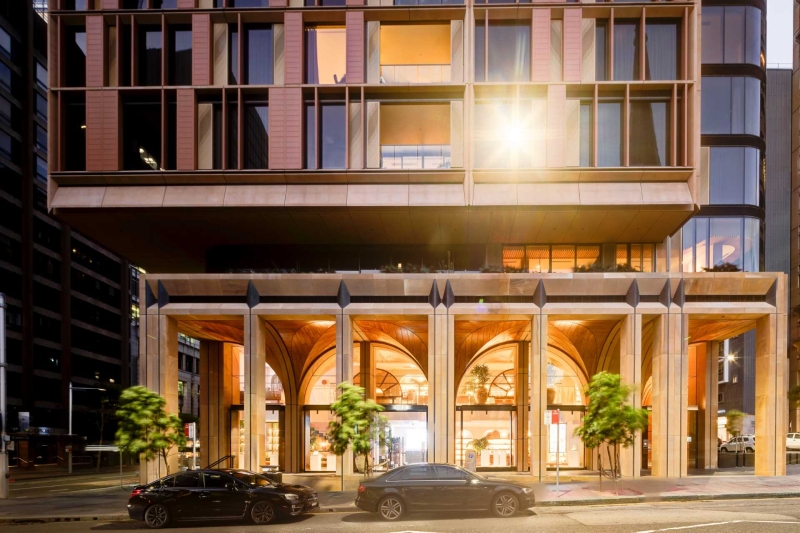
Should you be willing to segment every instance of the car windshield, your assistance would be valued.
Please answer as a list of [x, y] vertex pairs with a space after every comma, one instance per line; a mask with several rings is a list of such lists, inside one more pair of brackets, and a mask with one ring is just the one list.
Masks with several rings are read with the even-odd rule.
[[255, 487], [261, 487], [272, 486], [273, 484], [269, 479], [263, 476], [255, 474], [248, 472], [235, 472], [231, 474], [237, 479], [245, 483], [250, 486]]

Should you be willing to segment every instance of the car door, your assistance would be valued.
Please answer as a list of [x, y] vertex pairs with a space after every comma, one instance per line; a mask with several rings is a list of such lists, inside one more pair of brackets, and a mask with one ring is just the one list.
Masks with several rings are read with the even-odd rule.
[[488, 503], [490, 496], [488, 487], [481, 484], [474, 477], [464, 470], [448, 465], [435, 465], [434, 469], [437, 477], [436, 489], [433, 495], [436, 504], [443, 509], [454, 510], [472, 510], [488, 508]]
[[185, 471], [172, 476], [170, 486], [166, 488], [171, 494], [171, 506], [177, 519], [190, 519], [196, 516], [201, 506], [200, 497], [203, 486], [201, 476], [199, 472]]
[[213, 471], [207, 471], [203, 473], [204, 487], [200, 499], [203, 507], [201, 516], [213, 518], [240, 517], [244, 515], [248, 492], [245, 486], [226, 473]]
[[424, 464], [420, 464], [407, 467], [403, 473], [403, 477], [397, 482], [396, 486], [407, 505], [413, 510], [423, 510], [435, 508], [434, 496], [436, 481], [435, 474], [431, 466]]

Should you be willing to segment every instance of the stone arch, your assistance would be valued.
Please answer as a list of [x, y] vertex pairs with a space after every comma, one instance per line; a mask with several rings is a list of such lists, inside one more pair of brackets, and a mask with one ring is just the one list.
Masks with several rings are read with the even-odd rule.
[[478, 324], [476, 328], [459, 339], [456, 339], [456, 347], [454, 375], [459, 379], [465, 375], [466, 371], [473, 363], [478, 356], [485, 353], [492, 348], [503, 344], [530, 339], [530, 321], [494, 321], [487, 324]]
[[336, 366], [336, 356], [335, 347], [331, 347], [326, 351], [319, 355], [305, 371], [302, 377], [299, 389], [298, 400], [298, 404], [303, 405], [308, 405], [310, 397], [314, 384], [314, 378], [330, 368]]

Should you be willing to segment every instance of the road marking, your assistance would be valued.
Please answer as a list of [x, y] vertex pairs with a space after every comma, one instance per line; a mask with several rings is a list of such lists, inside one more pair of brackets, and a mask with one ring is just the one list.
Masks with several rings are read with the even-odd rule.
[[800, 524], [800, 522], [794, 521], [765, 521], [743, 520], [733, 520], [733, 521], [699, 524], [651, 530], [643, 530], [636, 533], [653, 533], [667, 531], [673, 531], [715, 526], [739, 523], [752, 523], [775, 524]]

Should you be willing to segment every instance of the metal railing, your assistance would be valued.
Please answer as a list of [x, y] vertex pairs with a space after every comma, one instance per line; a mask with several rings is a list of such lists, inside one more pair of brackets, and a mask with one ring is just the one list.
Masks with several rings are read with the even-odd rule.
[[400, 170], [449, 169], [451, 164], [450, 145], [381, 145], [381, 168], [389, 170]]

